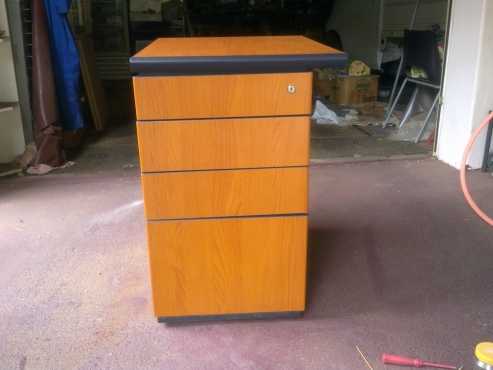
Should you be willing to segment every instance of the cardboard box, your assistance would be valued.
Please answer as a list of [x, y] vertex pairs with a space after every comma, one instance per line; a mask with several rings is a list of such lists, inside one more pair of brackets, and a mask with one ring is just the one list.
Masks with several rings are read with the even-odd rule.
[[341, 105], [350, 105], [374, 102], [377, 100], [378, 95], [379, 75], [371, 75], [369, 76], [338, 76], [336, 82], [336, 94], [335, 103]]
[[315, 94], [319, 96], [323, 97], [329, 101], [334, 103], [336, 99], [336, 79], [323, 79], [315, 78], [314, 82], [315, 88]]
[[365, 76], [338, 76], [335, 78], [326, 79], [320, 78], [319, 74], [317, 73], [314, 80], [315, 90], [315, 94], [323, 97], [332, 103], [349, 106], [370, 103], [377, 101], [378, 94], [379, 76], [375, 75]]

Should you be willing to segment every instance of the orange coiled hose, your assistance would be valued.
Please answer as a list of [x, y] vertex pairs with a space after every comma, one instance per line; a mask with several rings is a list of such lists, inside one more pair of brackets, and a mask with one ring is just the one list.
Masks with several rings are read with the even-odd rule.
[[493, 113], [490, 113], [485, 119], [477, 129], [473, 133], [465, 149], [461, 165], [460, 172], [460, 177], [461, 187], [467, 202], [474, 211], [480, 218], [491, 226], [493, 226], [493, 219], [486, 214], [477, 204], [472, 197], [468, 188], [466, 176], [467, 168], [467, 161], [469, 157], [471, 151], [478, 137], [483, 129], [488, 126], [488, 125], [493, 118]]

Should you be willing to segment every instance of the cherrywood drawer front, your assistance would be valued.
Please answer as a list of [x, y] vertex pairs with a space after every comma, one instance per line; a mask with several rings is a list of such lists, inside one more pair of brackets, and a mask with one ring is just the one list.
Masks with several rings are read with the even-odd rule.
[[265, 215], [296, 214], [307, 213], [308, 167], [296, 167], [294, 168], [212, 171], [182, 172], [174, 172], [155, 174], [143, 174], [142, 179], [146, 217], [151, 220], [214, 217]]
[[133, 77], [136, 112], [138, 120], [182, 119], [205, 118], [275, 116], [286, 115], [310, 115], [312, 107], [312, 72], [303, 73], [263, 74], [220, 75], [202, 76], [171, 76]]
[[305, 304], [307, 218], [302, 216], [287, 217], [155, 222], [148, 223], [148, 238], [155, 316], [162, 317], [219, 314], [296, 311], [304, 311]]
[[259, 118], [176, 121], [167, 121], [137, 122], [137, 128], [141, 168], [142, 172], [152, 172], [186, 170], [219, 169], [296, 166], [308, 165], [309, 157], [309, 142], [310, 122], [309, 117], [284, 117], [282, 118]]

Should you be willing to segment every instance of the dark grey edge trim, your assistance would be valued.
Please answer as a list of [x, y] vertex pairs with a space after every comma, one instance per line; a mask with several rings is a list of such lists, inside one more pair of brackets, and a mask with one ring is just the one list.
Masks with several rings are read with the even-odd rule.
[[263, 170], [283, 169], [288, 168], [309, 168], [309, 163], [305, 164], [295, 165], [263, 166], [265, 167], [249, 167], [227, 168], [216, 168], [194, 169], [182, 169], [172, 170], [150, 171], [141, 171], [141, 175], [154, 175], [174, 173], [181, 173], [204, 172], [212, 172], [235, 171], [240, 171]]
[[252, 219], [259, 218], [257, 219], [266, 218], [277, 218], [300, 217], [307, 217], [309, 213], [292, 213], [290, 214], [277, 214], [255, 215], [228, 216], [218, 216], [204, 217], [172, 218], [150, 219], [145, 220], [149, 223], [174, 222], [172, 221], [187, 221], [214, 220], [237, 219]]
[[302, 72], [324, 67], [341, 68], [346, 66], [348, 58], [346, 53], [338, 54], [313, 54], [291, 55], [267, 56], [230, 56], [208, 57], [130, 57], [130, 71], [134, 74], [141, 76], [180, 75], [215, 74], [248, 73]]
[[313, 112], [307, 114], [294, 114], [288, 115], [254, 116], [233, 116], [223, 117], [225, 116], [217, 117], [212, 117], [190, 118], [177, 118], [165, 119], [161, 118], [151, 119], [136, 119], [136, 124], [144, 124], [148, 123], [153, 124], [158, 124], [164, 122], [168, 122], [172, 123], [178, 121], [196, 121], [219, 120], [237, 120], [241, 119], [250, 120], [258, 119], [279, 118], [294, 118], [311, 117], [313, 113]]
[[286, 312], [253, 313], [239, 314], [211, 315], [184, 316], [170, 317], [158, 317], [157, 319], [159, 323], [174, 324], [179, 324], [203, 322], [225, 321], [242, 320], [255, 320], [278, 319], [286, 319], [301, 318], [305, 311], [288, 311]]

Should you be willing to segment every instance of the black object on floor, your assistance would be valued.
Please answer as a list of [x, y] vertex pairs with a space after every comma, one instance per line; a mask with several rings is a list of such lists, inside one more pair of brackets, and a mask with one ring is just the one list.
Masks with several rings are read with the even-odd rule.
[[492, 161], [493, 163], [493, 154], [490, 153], [491, 144], [493, 133], [493, 120], [489, 123], [488, 127], [486, 137], [485, 147], [484, 152], [482, 170], [484, 172], [489, 172], [493, 166]]

